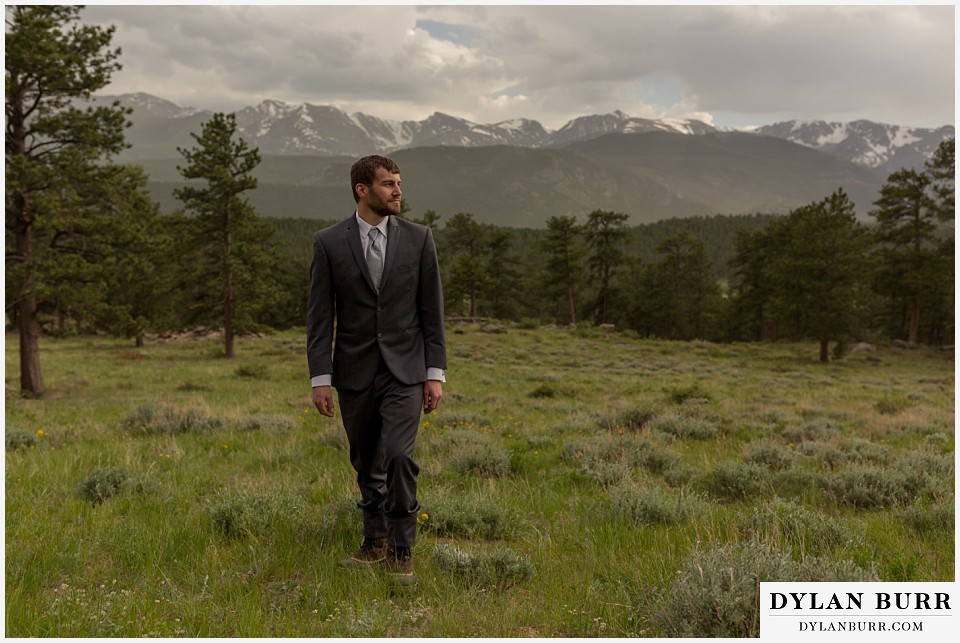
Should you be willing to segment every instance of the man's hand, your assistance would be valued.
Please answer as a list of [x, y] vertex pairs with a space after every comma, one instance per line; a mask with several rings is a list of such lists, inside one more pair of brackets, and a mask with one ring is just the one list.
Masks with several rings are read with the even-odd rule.
[[428, 380], [424, 383], [423, 392], [423, 410], [425, 414], [429, 414], [439, 406], [442, 396], [442, 389], [441, 382], [437, 380]]
[[320, 386], [312, 388], [312, 394], [313, 402], [320, 414], [329, 417], [334, 417], [335, 413], [334, 408], [333, 394], [330, 386]]

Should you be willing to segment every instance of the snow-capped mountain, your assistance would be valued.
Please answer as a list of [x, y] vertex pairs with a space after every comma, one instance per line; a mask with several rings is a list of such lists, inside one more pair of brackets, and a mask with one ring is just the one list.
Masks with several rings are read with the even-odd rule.
[[134, 109], [135, 118], [139, 120], [146, 119], [157, 120], [186, 118], [197, 114], [210, 113], [190, 107], [183, 107], [174, 103], [147, 93], [140, 92], [115, 96], [101, 96], [94, 99], [99, 103], [109, 103], [118, 100], [123, 106]]
[[587, 140], [611, 133], [640, 133], [662, 131], [686, 134], [702, 134], [718, 131], [713, 127], [697, 120], [654, 120], [631, 117], [618, 110], [610, 114], [579, 117], [569, 122], [550, 136], [550, 145], [561, 145], [578, 141]]
[[790, 121], [761, 127], [755, 131], [759, 134], [780, 138], [816, 149], [859, 165], [890, 172], [903, 167], [920, 167], [942, 141], [955, 136], [955, 127], [946, 126], [935, 129], [915, 128], [884, 124], [863, 120], [847, 123], [816, 121]]
[[[420, 121], [393, 121], [361, 113], [349, 114], [335, 107], [267, 100], [236, 112], [239, 134], [252, 146], [269, 155], [356, 156], [373, 152], [388, 153], [403, 149], [431, 146], [471, 147], [502, 145], [531, 148], [560, 147], [610, 134], [661, 132], [694, 135], [717, 133], [717, 129], [702, 121], [635, 118], [618, 111], [609, 114], [584, 116], [573, 119], [556, 131], [547, 130], [535, 120], [517, 119], [491, 124], [480, 124], [438, 112]], [[829, 123], [821, 121], [791, 121], [760, 127], [754, 133], [788, 140], [872, 169], [888, 172], [903, 167], [920, 167], [942, 140], [954, 136], [954, 126], [928, 129], [881, 124], [861, 120], [848, 123]], [[127, 138], [134, 144], [128, 156], [139, 158], [179, 157], [175, 147], [193, 145], [190, 133], [199, 133], [202, 122], [212, 116], [212, 111], [180, 106], [146, 93], [98, 97], [98, 102], [118, 101], [133, 109], [133, 125]]]

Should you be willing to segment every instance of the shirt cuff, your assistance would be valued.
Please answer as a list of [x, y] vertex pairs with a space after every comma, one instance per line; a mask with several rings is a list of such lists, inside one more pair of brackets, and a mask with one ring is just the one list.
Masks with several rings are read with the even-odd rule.
[[[311, 387], [327, 386], [331, 386], [332, 380], [332, 374], [322, 374], [311, 378]], [[427, 379], [445, 382], [445, 375], [443, 369], [432, 367], [427, 368]]]
[[326, 373], [311, 378], [311, 387], [330, 386], [332, 381], [332, 374]]

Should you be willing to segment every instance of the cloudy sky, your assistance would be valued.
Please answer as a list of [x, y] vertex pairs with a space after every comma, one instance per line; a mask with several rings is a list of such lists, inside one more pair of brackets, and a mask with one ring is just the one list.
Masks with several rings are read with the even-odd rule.
[[741, 128], [797, 118], [845, 121], [860, 119], [928, 128], [955, 123], [955, 10], [953, 6], [747, 6], [405, 5], [367, 6], [343, 5], [89, 6], [82, 14], [85, 22], [116, 26], [114, 44], [121, 47], [123, 70], [115, 75], [107, 93], [147, 92], [186, 106], [229, 112], [270, 99], [328, 105], [390, 119], [421, 119], [437, 111], [482, 123], [529, 117], [554, 130], [576, 116], [620, 110], [631, 116], [651, 118], [696, 118], [720, 127]]

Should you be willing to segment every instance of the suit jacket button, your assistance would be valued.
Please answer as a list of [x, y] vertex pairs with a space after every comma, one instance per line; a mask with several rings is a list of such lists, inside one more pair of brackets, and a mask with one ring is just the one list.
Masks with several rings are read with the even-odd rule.
[[383, 334], [382, 336], [382, 333], [378, 333], [378, 338], [382, 338]]

